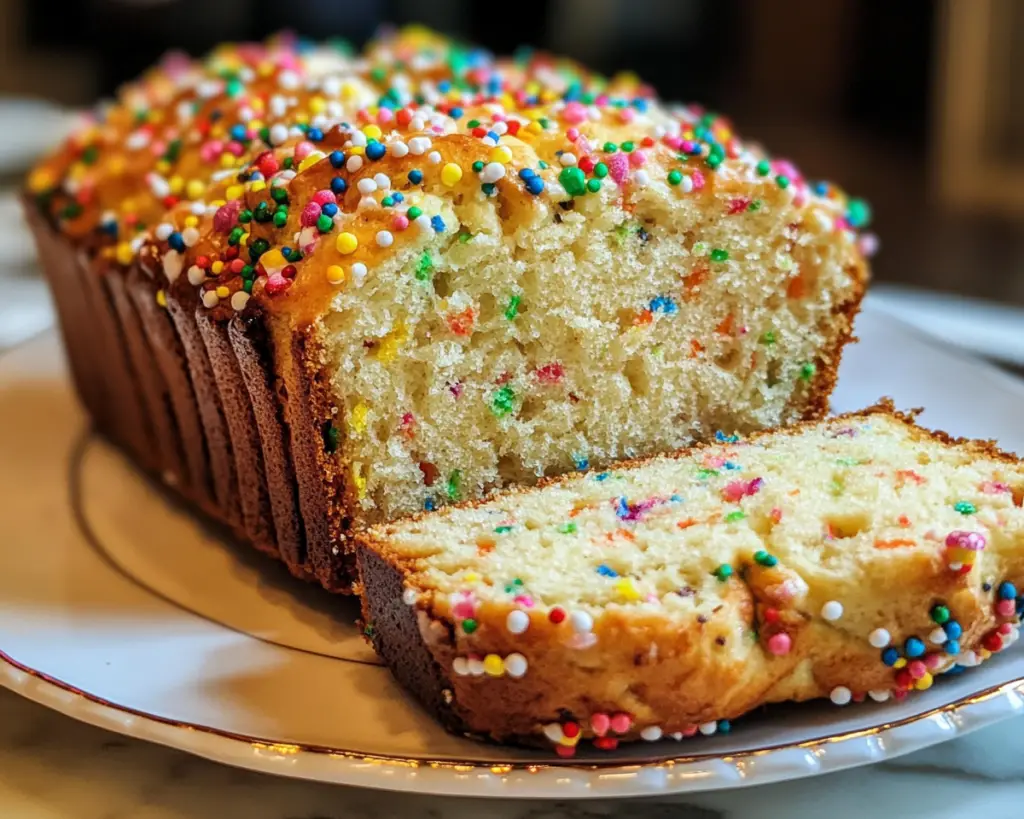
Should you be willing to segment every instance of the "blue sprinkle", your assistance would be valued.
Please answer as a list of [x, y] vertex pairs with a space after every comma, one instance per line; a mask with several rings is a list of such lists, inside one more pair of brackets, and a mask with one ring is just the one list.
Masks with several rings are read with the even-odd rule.
[[286, 246], [281, 249], [282, 256], [287, 260], [291, 261], [293, 251], [291, 247]]
[[899, 651], [893, 647], [888, 647], [882, 651], [881, 656], [882, 661], [885, 665], [890, 667], [894, 666], [899, 658]]
[[948, 669], [943, 673], [946, 675], [955, 675], [963, 673], [967, 668], [958, 664], [955, 664]]
[[324, 136], [323, 131], [319, 128], [313, 127], [308, 130], [306, 134], [307, 139], [313, 142], [318, 142], [323, 140]]
[[669, 500], [672, 502], [683, 502], [684, 499], [680, 495], [676, 494], [672, 494], [674, 495], [671, 495]]
[[462, 117], [464, 113], [463, 109], [458, 107], [454, 107], [449, 110], [449, 115], [454, 119], [458, 119]]
[[344, 164], [346, 159], [345, 154], [340, 151], [335, 150], [330, 153], [329, 158], [331, 165], [335, 168], [341, 168]]
[[905, 655], [909, 658], [915, 658], [924, 655], [926, 648], [924, 643], [919, 639], [915, 637], [910, 637], [905, 641], [904, 648]]
[[338, 206], [334, 203], [327, 202], [323, 205], [321, 210], [322, 214], [332, 218], [338, 213]]
[[1009, 600], [1015, 599], [1017, 596], [1017, 590], [1013, 583], [1007, 581], [1000, 584], [997, 592], [1000, 599]]
[[423, 178], [423, 174], [421, 170], [417, 169], [412, 169], [408, 174], [408, 178], [410, 182], [414, 184], [418, 184], [422, 182]]
[[723, 465], [723, 468], [727, 470], [742, 470], [742, 466], [730, 461], [726, 461]]
[[597, 571], [601, 576], [613, 578], [619, 576], [617, 572], [613, 569], [605, 564], [601, 564], [597, 567]]
[[538, 176], [534, 176], [527, 180], [526, 185], [527, 191], [533, 195], [539, 195], [545, 190], [545, 182]]
[[719, 429], [715, 434], [716, 441], [724, 443], [735, 443], [739, 441], [739, 436], [735, 434], [731, 435], [727, 435]]
[[595, 479], [600, 482], [605, 481], [609, 476], [609, 472], [603, 472], [595, 475]]
[[947, 636], [951, 640], [957, 640], [962, 634], [962, 627], [958, 622], [951, 620], [943, 625], [943, 628]]
[[437, 88], [441, 93], [446, 93], [451, 90], [452, 85], [450, 80], [443, 80], [438, 83]]
[[638, 111], [642, 112], [646, 112], [648, 109], [648, 100], [641, 98], [635, 98], [632, 102], [633, 107]]
[[444, 232], [446, 226], [444, 221], [440, 215], [436, 215], [431, 218], [430, 223], [434, 230], [438, 233]]
[[424, 502], [424, 507], [425, 511], [435, 511], [435, 500], [431, 497], [427, 497]]
[[960, 644], [958, 640], [947, 640], [944, 646], [946, 653], [952, 655], [956, 655], [960, 653]]
[[617, 499], [616, 514], [620, 519], [626, 518], [629, 514], [629, 507], [625, 497], [621, 496]]
[[523, 180], [526, 181], [536, 176], [536, 172], [531, 169], [527, 167], [522, 169], [518, 172], [518, 176]]
[[575, 460], [575, 466], [577, 470], [586, 470], [589, 466], [589, 460], [585, 457], [580, 457]]
[[822, 181], [814, 184], [813, 189], [814, 193], [820, 196], [823, 196], [827, 194], [829, 188], [828, 183]]
[[116, 239], [118, 233], [118, 226], [116, 221], [103, 222], [100, 226], [101, 231]]
[[380, 160], [386, 153], [386, 146], [382, 143], [378, 141], [371, 141], [366, 146], [365, 153], [368, 158], [372, 160]]
[[650, 301], [650, 310], [653, 312], [662, 312], [666, 314], [673, 314], [677, 312], [677, 307], [673, 299], [667, 296], [658, 296]]
[[726, 734], [730, 733], [731, 729], [731, 722], [728, 720], [718, 720], [718, 732], [721, 733]]
[[241, 124], [235, 124], [230, 130], [230, 135], [233, 140], [242, 141], [246, 139], [247, 134], [247, 130], [245, 126]]
[[493, 131], [488, 131], [486, 136], [497, 142], [500, 140], [500, 135]]
[[395, 192], [391, 194], [391, 198], [396, 202], [404, 202], [404, 195], [400, 192]]
[[341, 176], [335, 177], [331, 180], [330, 187], [331, 191], [336, 195], [343, 194], [347, 189], [347, 183]]
[[187, 249], [181, 233], [177, 231], [173, 231], [168, 238], [168, 243], [171, 248], [179, 252], [183, 252]]

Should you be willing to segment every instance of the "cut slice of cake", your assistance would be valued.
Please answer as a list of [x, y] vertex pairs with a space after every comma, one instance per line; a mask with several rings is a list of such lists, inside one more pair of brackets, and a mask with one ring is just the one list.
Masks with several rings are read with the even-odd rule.
[[863, 412], [740, 439], [719, 435], [719, 443], [546, 483], [540, 489], [507, 491], [489, 500], [374, 528], [359, 536], [357, 549], [368, 634], [399, 680], [453, 730], [513, 741], [549, 740], [565, 756], [582, 740], [609, 749], [621, 740], [708, 733], [761, 704], [826, 697], [840, 705], [867, 697], [879, 701], [929, 687], [936, 675], [978, 663], [1015, 641], [1024, 598], [1024, 464], [987, 443], [958, 440], [922, 429], [887, 402]]

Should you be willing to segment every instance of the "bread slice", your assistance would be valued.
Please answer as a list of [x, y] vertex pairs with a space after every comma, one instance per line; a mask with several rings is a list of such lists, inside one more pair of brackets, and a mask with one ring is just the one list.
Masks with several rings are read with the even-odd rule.
[[622, 740], [708, 732], [764, 703], [825, 697], [840, 705], [869, 696], [879, 701], [929, 687], [936, 675], [978, 663], [1015, 640], [1024, 598], [1024, 464], [988, 443], [958, 440], [922, 429], [886, 402], [861, 412], [740, 439], [720, 435], [718, 443], [545, 483], [541, 488], [505, 492], [485, 501], [372, 528], [357, 539], [365, 618], [375, 647], [403, 684], [452, 729], [507, 741], [549, 740], [565, 756], [582, 740], [607, 749]]

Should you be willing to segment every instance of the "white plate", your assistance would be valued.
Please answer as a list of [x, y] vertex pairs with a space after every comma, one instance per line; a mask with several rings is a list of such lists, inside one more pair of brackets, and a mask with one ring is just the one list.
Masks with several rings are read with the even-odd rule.
[[[924, 747], [1024, 711], [1024, 651], [1012, 651], [901, 702], [834, 707], [829, 702], [773, 708], [739, 721], [730, 735], [640, 744], [564, 762], [545, 752], [486, 745], [446, 734], [395, 685], [355, 631], [355, 606], [293, 580], [271, 561], [221, 542], [137, 474], [121, 456], [91, 435], [69, 390], [56, 337], [47, 334], [0, 358], [0, 504], [3, 538], [0, 562], [0, 683], [52, 708], [99, 726], [240, 766], [303, 778], [426, 793], [511, 797], [570, 797], [664, 794], [769, 782], [856, 766]], [[997, 438], [1006, 448], [1024, 452], [1024, 430], [1019, 423], [1024, 384], [941, 346], [881, 313], [867, 312], [857, 324], [862, 343], [851, 349], [843, 365], [836, 409], [861, 407], [888, 393], [903, 407], [926, 405], [925, 422], [956, 434]]]

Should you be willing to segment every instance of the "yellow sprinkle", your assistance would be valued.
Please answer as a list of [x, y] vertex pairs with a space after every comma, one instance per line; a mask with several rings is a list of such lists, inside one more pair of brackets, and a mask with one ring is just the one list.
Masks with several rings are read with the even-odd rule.
[[265, 77], [269, 76], [275, 69], [273, 63], [265, 61], [260, 63], [257, 69], [257, 72], [260, 76]]
[[40, 167], [33, 171], [29, 178], [29, 188], [34, 192], [39, 192], [51, 187], [55, 181], [54, 174], [46, 167]]
[[227, 299], [231, 294], [229, 288], [226, 286], [222, 285], [217, 287], [215, 291], [219, 299]]
[[490, 160], [494, 162], [498, 162], [504, 164], [510, 162], [512, 159], [512, 150], [506, 146], [502, 145], [494, 148], [491, 153]]
[[357, 491], [357, 497], [361, 500], [365, 498], [367, 493], [367, 483], [366, 479], [362, 474], [362, 465], [358, 463], [353, 464], [352, 479]]
[[199, 220], [198, 216], [194, 215], [190, 215], [185, 218], [184, 223], [184, 227], [195, 227], [199, 225]]
[[222, 199], [215, 199], [208, 203], [214, 208], [218, 208], [226, 204], [226, 200]]
[[133, 259], [135, 258], [135, 254], [132, 250], [132, 245], [128, 242], [120, 242], [117, 247], [116, 257], [119, 264], [131, 264]]
[[534, 134], [542, 133], [543, 129], [539, 122], [535, 121], [527, 125], [525, 131]]
[[484, 671], [489, 675], [495, 677], [503, 676], [504, 672], [504, 663], [501, 657], [496, 654], [488, 654], [485, 658], [483, 662]]
[[479, 580], [479, 575], [474, 572], [468, 572], [463, 577], [464, 582], [473, 583]]
[[357, 85], [350, 81], [342, 83], [341, 90], [341, 97], [346, 100], [350, 99], [356, 95], [358, 91]]
[[307, 124], [309, 119], [308, 113], [302, 112], [297, 112], [295, 115], [295, 119], [298, 124]]
[[897, 669], [901, 669], [907, 665], [907, 661], [906, 658], [899, 658], [894, 663], [893, 667]]
[[375, 124], [369, 124], [363, 128], [363, 132], [368, 139], [378, 139], [381, 137], [382, 133], [381, 129]]
[[244, 194], [244, 189], [242, 185], [236, 184], [228, 187], [225, 192], [225, 196], [227, 200], [232, 200], [240, 198]]
[[182, 190], [184, 185], [184, 181], [180, 175], [173, 175], [168, 181], [170, 192], [175, 195], [179, 194]]
[[299, 163], [298, 170], [303, 171], [314, 165], [326, 156], [322, 152], [314, 151], [308, 155]]
[[619, 595], [625, 598], [627, 601], [634, 602], [642, 599], [641, 595], [636, 589], [631, 578], [622, 578], [616, 582], [615, 588]]
[[219, 275], [222, 271], [224, 266], [223, 262], [218, 260], [213, 263], [211, 267], [212, 273], [215, 275]]
[[266, 189], [266, 185], [265, 181], [261, 180], [255, 180], [249, 184], [249, 190], [253, 192], [260, 192]]
[[323, 112], [326, 107], [326, 102], [324, 98], [320, 96], [314, 96], [308, 102], [310, 113], [317, 114]]
[[282, 268], [287, 265], [287, 261], [279, 248], [272, 248], [264, 253], [260, 258], [260, 261], [267, 270]]
[[336, 239], [336, 247], [338, 251], [344, 255], [350, 254], [355, 251], [359, 244], [356, 236], [349, 232], [341, 232]]
[[408, 339], [408, 334], [404, 323], [399, 323], [393, 331], [383, 338], [378, 346], [376, 358], [383, 363], [388, 363], [394, 360], [397, 356], [400, 349]]
[[166, 307], [166, 303], [167, 305], [165, 290], [161, 289], [156, 292], [156, 301], [158, 305], [162, 307]]
[[365, 155], [365, 146], [350, 146], [347, 150], [350, 155]]
[[164, 160], [160, 160], [154, 165], [154, 169], [159, 175], [164, 175], [170, 171], [171, 165], [168, 161]]
[[335, 284], [340, 284], [344, 282], [345, 278], [345, 271], [340, 265], [330, 265], [327, 270], [327, 278], [330, 283]]
[[915, 689], [920, 690], [926, 690], [932, 686], [933, 682], [933, 676], [927, 671], [922, 677], [915, 682]]
[[228, 153], [223, 153], [220, 157], [220, 165], [225, 168], [229, 168], [233, 166], [235, 162], [236, 158], [232, 154]]
[[366, 416], [370, 414], [370, 408], [361, 401], [353, 407], [348, 417], [348, 424], [352, 431], [357, 435], [361, 435], [366, 429]]
[[455, 185], [463, 176], [463, 170], [457, 163], [448, 163], [442, 168], [441, 175], [441, 180], [443, 184], [450, 187]]
[[[252, 119], [248, 124], [250, 129], [257, 131], [263, 128], [266, 124], [260, 119]], [[258, 98], [252, 102], [252, 107], [256, 108], [258, 106], [254, 103], [259, 103], [259, 107], [262, 107], [262, 101]]]
[[203, 193], [205, 189], [203, 182], [197, 179], [193, 179], [188, 181], [185, 187], [186, 196], [191, 200], [198, 199]]

